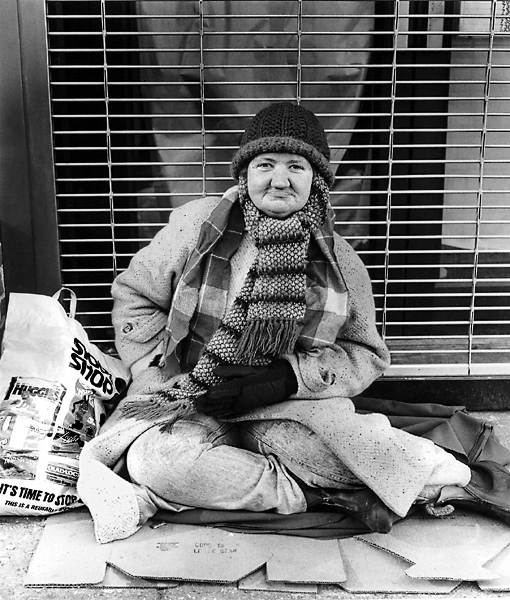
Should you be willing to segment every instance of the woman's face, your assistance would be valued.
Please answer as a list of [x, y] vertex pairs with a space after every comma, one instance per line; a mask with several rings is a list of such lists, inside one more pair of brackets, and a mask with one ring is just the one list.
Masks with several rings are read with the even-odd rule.
[[247, 177], [248, 193], [254, 205], [261, 211], [270, 217], [283, 219], [304, 207], [310, 195], [313, 176], [313, 168], [307, 159], [300, 155], [287, 153], [265, 153], [257, 156], [248, 164]]

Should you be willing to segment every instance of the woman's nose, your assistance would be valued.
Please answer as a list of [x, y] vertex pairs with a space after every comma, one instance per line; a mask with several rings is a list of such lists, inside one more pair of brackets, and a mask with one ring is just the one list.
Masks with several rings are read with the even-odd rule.
[[275, 165], [272, 174], [271, 183], [272, 187], [277, 188], [285, 188], [289, 186], [289, 179], [287, 169], [284, 165]]

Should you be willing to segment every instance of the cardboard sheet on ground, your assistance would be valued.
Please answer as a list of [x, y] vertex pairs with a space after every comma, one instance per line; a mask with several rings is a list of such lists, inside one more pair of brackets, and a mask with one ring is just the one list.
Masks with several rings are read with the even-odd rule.
[[263, 591], [286, 592], [318, 593], [318, 588], [317, 584], [308, 584], [268, 581], [265, 567], [257, 571], [240, 580], [238, 584], [238, 589], [249, 591]]
[[233, 533], [218, 529], [194, 526], [169, 524], [156, 528], [147, 525], [130, 538], [102, 545], [95, 542], [90, 516], [84, 511], [75, 511], [49, 517], [37, 549], [30, 564], [25, 580], [25, 586], [102, 585], [108, 564], [117, 570], [136, 579], [166, 581], [236, 582], [266, 565], [269, 580], [291, 583], [338, 583], [346, 579], [337, 540], [313, 540], [295, 537]]
[[133, 577], [106, 563], [109, 551], [108, 545], [100, 545], [95, 541], [92, 521], [86, 511], [76, 511], [71, 513], [64, 513], [52, 516], [48, 519], [35, 552], [31, 560], [24, 582], [25, 586], [68, 586], [118, 588], [159, 587], [176, 587], [178, 583], [171, 581], [159, 581]]
[[411, 593], [446, 594], [454, 590], [461, 582], [455, 581], [413, 579], [404, 572], [409, 568], [409, 563], [401, 558], [381, 550], [355, 538], [347, 538], [339, 541], [347, 577], [346, 581], [340, 584], [342, 588], [353, 593]]
[[487, 563], [499, 555], [510, 543], [510, 527], [478, 515], [464, 515], [455, 513], [444, 519], [436, 519], [412, 517], [397, 523], [389, 534], [372, 534], [357, 536], [357, 539], [402, 558], [413, 565], [404, 571], [407, 576], [420, 579], [439, 579], [457, 581], [496, 581], [500, 576], [496, 570]]
[[478, 586], [484, 591], [492, 591], [497, 592], [510, 591], [510, 546], [507, 546], [500, 554], [486, 564], [487, 568], [498, 575], [498, 578], [484, 581], [478, 581]]
[[93, 587], [108, 588], [173, 588], [179, 586], [178, 582], [168, 581], [152, 580], [140, 578], [136, 578], [120, 571], [113, 566], [107, 565], [106, 568], [105, 575], [102, 582]]

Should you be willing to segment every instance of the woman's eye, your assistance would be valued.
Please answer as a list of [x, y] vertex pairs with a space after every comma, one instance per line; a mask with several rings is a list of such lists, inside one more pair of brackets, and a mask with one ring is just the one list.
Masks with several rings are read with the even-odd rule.
[[298, 164], [293, 164], [295, 165], [291, 165], [291, 169], [297, 171], [303, 171], [304, 169], [304, 167], [303, 166]]

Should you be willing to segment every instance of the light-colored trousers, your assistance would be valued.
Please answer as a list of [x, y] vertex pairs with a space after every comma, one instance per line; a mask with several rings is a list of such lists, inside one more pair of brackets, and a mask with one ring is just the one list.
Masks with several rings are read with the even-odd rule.
[[[306, 511], [306, 503], [304, 495], [294, 476], [310, 486], [343, 489], [364, 487], [360, 481], [335, 455], [315, 433], [296, 421], [284, 420], [251, 421], [240, 423], [219, 422], [210, 417], [197, 414], [174, 423], [170, 432], [161, 432], [159, 427], [152, 427], [134, 441], [127, 452], [127, 467], [132, 481], [149, 488], [164, 500], [187, 506], [215, 509], [242, 509], [256, 511], [275, 509], [277, 513], [286, 514]], [[441, 448], [430, 444], [436, 455], [436, 466], [427, 484], [431, 486], [464, 485], [469, 481], [469, 469]], [[395, 429], [393, 433], [409, 443], [409, 433]]]

